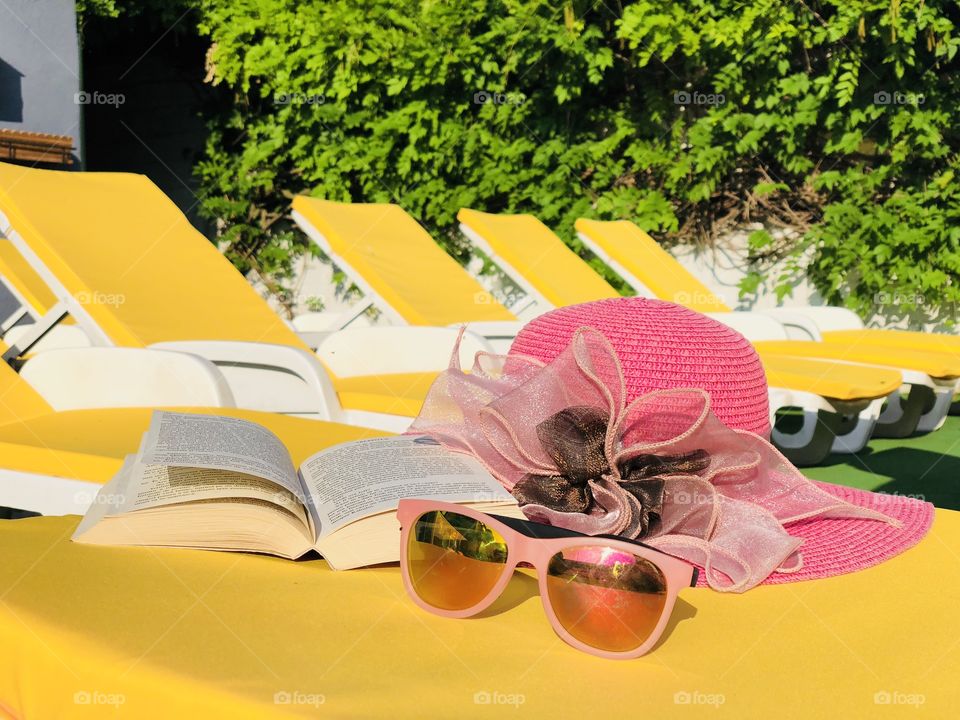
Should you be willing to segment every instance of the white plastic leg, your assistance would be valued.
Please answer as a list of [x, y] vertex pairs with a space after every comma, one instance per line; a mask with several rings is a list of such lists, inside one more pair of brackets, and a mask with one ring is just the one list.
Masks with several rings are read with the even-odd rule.
[[917, 426], [917, 432], [931, 432], [939, 429], [944, 424], [952, 403], [954, 391], [953, 387], [938, 387], [935, 391], [935, 401], [932, 408], [921, 416]]
[[850, 432], [837, 436], [834, 440], [831, 452], [841, 454], [850, 454], [858, 452], [867, 445], [879, 418], [884, 398], [878, 398], [871, 402], [868, 407], [859, 413], [856, 424]]
[[878, 419], [880, 423], [894, 423], [901, 419], [903, 415], [903, 406], [899, 389], [889, 395], [886, 399], [886, 405]]
[[785, 433], [781, 432], [774, 427], [771, 432], [771, 439], [777, 447], [787, 449], [798, 449], [803, 448], [809, 445], [813, 439], [817, 425], [818, 417], [818, 412], [814, 410], [803, 409], [803, 421], [800, 430], [795, 433]]

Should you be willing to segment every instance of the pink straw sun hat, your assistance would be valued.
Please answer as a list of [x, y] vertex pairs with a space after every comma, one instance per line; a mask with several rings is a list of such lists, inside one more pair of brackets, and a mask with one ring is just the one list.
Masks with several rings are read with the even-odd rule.
[[510, 350], [510, 355], [519, 354], [549, 363], [566, 348], [578, 327], [588, 326], [598, 330], [611, 342], [623, 368], [628, 402], [649, 391], [677, 388], [701, 388], [710, 394], [712, 411], [728, 427], [750, 431], [768, 439], [770, 434], [769, 410], [766, 378], [759, 357], [750, 342], [738, 332], [706, 316], [673, 303], [637, 297], [604, 300], [560, 308], [538, 317], [527, 324], [517, 336]]
[[[636, 297], [605, 300], [556, 309], [531, 321], [521, 330], [510, 350], [510, 356], [527, 356], [546, 364], [555, 361], [567, 348], [580, 327], [597, 329], [610, 343], [622, 367], [627, 402], [652, 391], [697, 387], [709, 393], [712, 412], [729, 428], [748, 431], [768, 439], [770, 430], [766, 379], [759, 358], [749, 341], [736, 331], [708, 317], [672, 303]], [[802, 539], [803, 566], [793, 572], [772, 573], [763, 583], [775, 584], [839, 575], [876, 565], [919, 543], [933, 523], [934, 506], [915, 499], [817, 482], [816, 486], [847, 503], [884, 514], [895, 524], [856, 517], [816, 517], [790, 524], [785, 528], [792, 537]], [[705, 584], [705, 576], [701, 573], [700, 584]]]

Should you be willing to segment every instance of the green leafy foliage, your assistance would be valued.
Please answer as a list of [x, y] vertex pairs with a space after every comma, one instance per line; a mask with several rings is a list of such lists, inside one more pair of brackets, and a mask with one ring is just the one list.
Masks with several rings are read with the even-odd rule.
[[579, 250], [572, 227], [575, 218], [631, 219], [666, 242], [706, 240], [744, 222], [762, 222], [769, 230], [750, 239], [754, 270], [741, 289], [750, 293], [778, 261], [778, 291], [784, 295], [797, 275], [809, 275], [826, 298], [868, 314], [890, 307], [889, 297], [908, 298], [898, 306], [932, 319], [950, 315], [960, 295], [956, 127], [960, 127], [958, 4], [944, 0], [755, 0], [644, 0], [606, 4], [585, 0], [364, 0], [205, 0], [195, 12], [198, 31], [210, 39], [208, 80], [230, 90], [231, 111], [212, 120], [206, 158], [198, 167], [205, 213], [220, 220], [227, 253], [239, 267], [279, 273], [307, 247], [287, 218], [290, 196], [302, 192], [339, 200], [400, 203], [455, 255], [464, 258], [454, 219], [458, 207], [537, 214]]
[[96, 16], [105, 17], [117, 17], [121, 14], [116, 0], [76, 0], [75, 7], [75, 11], [79, 22], [81, 22], [85, 19]]

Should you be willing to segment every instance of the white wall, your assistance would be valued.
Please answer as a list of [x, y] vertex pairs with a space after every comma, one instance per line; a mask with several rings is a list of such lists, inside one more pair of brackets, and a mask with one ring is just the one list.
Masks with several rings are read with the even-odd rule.
[[[732, 308], [745, 310], [778, 307], [778, 302], [774, 289], [778, 273], [776, 268], [768, 276], [769, 280], [761, 286], [755, 296], [739, 300], [739, 284], [748, 272], [748, 237], [753, 228], [733, 232], [721, 237], [712, 248], [700, 248], [689, 245], [679, 246], [671, 249], [672, 254], [694, 275]], [[804, 279], [793, 287], [793, 295], [785, 299], [782, 305], [823, 305], [823, 300], [812, 285]]]
[[80, 88], [79, 49], [73, 0], [3, 0], [0, 4], [0, 128], [69, 136], [73, 137], [77, 158], [81, 157], [81, 108], [74, 100]]

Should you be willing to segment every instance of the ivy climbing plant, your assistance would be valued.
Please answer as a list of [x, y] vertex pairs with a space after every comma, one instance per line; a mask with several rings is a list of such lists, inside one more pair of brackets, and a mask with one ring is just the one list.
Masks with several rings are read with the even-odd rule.
[[210, 119], [205, 159], [197, 167], [205, 212], [218, 220], [227, 253], [239, 267], [279, 273], [308, 246], [288, 221], [289, 199], [300, 192], [341, 200], [400, 203], [455, 255], [464, 258], [455, 218], [458, 207], [535, 213], [580, 251], [572, 226], [577, 217], [633, 220], [664, 242], [706, 242], [747, 222], [764, 224], [749, 240], [753, 271], [741, 288], [748, 294], [776, 263], [782, 295], [800, 275], [810, 277], [825, 298], [864, 314], [900, 312], [931, 320], [951, 320], [960, 296], [960, 187], [957, 183], [960, 115], [958, 4], [944, 0], [645, 0], [597, 3], [592, 0], [365, 0], [206, 0], [195, 5], [195, 30], [210, 40], [206, 79], [231, 93], [230, 111]]

